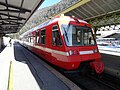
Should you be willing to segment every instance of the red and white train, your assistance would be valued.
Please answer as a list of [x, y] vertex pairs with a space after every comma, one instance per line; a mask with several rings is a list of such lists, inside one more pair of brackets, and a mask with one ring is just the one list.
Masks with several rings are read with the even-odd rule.
[[74, 17], [72, 17], [61, 15], [42, 24], [24, 33], [20, 38], [23, 42], [22, 44], [27, 47], [33, 52], [37, 54], [41, 57], [53, 64], [63, 69], [68, 70], [76, 70], [81, 69], [88, 66], [97, 73], [100, 74], [104, 71], [104, 66], [103, 62], [100, 61], [101, 57], [100, 53], [99, 53], [97, 45], [93, 34], [91, 26], [87, 22]]

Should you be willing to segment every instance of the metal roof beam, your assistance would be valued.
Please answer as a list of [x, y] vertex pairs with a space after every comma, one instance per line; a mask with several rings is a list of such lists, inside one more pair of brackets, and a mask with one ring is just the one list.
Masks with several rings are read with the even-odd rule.
[[80, 15], [76, 12], [73, 10], [72, 12], [79, 18], [80, 18]]
[[23, 20], [19, 18], [18, 19], [8, 18], [2, 18], [1, 20], [0, 18], [0, 22], [2, 20]]
[[0, 25], [18, 25], [20, 24], [10, 23], [1, 23]]
[[101, 0], [112, 10], [114, 10], [105, 0]]
[[67, 13], [74, 9], [78, 8], [80, 6], [85, 4], [86, 3], [90, 2], [92, 0], [79, 0], [81, 1], [77, 1], [79, 2], [75, 4], [69, 8], [65, 10], [64, 10], [61, 12], [57, 14], [53, 15], [53, 17], [57, 16], [58, 15]]
[[6, 22], [10, 22], [18, 24], [22, 24], [24, 23], [12, 21], [8, 21]]
[[72, 16], [74, 15], [70, 12], [68, 13], [64, 14], [68, 16]]
[[120, 5], [120, 1], [119, 3], [118, 0], [114, 0], [118, 5]]
[[99, 14], [100, 14], [100, 13], [88, 4], [86, 3], [87, 6], [96, 13]]
[[0, 14], [0, 19], [2, 19], [1, 15]]
[[21, 10], [20, 9], [23, 11], [27, 12], [31, 12], [32, 11], [24, 8], [22, 8], [8, 4], [6, 6], [6, 3], [0, 2], [0, 5], [3, 5], [4, 6], [13, 8]]
[[[22, 0], [20, 7], [20, 11], [21, 11], [23, 4], [24, 0]], [[20, 16], [20, 12], [19, 11], [18, 18]]]
[[81, 7], [81, 8], [92, 16], [94, 16], [92, 13], [87, 10], [82, 6]]
[[77, 8], [76, 10], [81, 13], [86, 17], [88, 17], [88, 15], [87, 15], [81, 11]]
[[108, 12], [106, 15], [106, 13], [98, 15], [88, 18], [84, 19], [87, 20], [98, 18], [103, 18], [101, 17], [106, 16], [107, 17], [112, 15], [113, 14], [120, 14], [120, 8], [119, 10]]
[[91, 0], [93, 3], [105, 13], [107, 12], [94, 1]]
[[[26, 18], [16, 16], [10, 15], [9, 16], [10, 17], [12, 17], [21, 19], [26, 20]], [[0, 15], [8, 16], [9, 15], [8, 14], [0, 13]]]
[[[8, 2], [9, 1], [5, 0], [6, 4], [6, 9], [8, 9]], [[8, 13], [8, 19], [9, 17], [9, 11]]]
[[0, 9], [0, 11], [4, 12], [8, 12], [19, 13], [25, 13], [26, 11], [21, 10], [17, 10], [5, 9]]
[[6, 8], [8, 9], [8, 4], [7, 0], [5, 0], [6, 4]]

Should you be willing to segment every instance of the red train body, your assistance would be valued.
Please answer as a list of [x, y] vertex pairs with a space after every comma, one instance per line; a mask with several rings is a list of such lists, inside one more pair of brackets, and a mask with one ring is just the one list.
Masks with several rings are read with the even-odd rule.
[[81, 67], [81, 63], [88, 63], [88, 67], [89, 66], [95, 71], [99, 74], [103, 72], [104, 70], [104, 66], [103, 62], [100, 61], [101, 57], [96, 44], [90, 24], [84, 21], [74, 17], [71, 17], [62, 15], [57, 17], [30, 30], [26, 32], [21, 36], [21, 40], [23, 41], [23, 45], [24, 45], [30, 49], [32, 51], [37, 54], [41, 57], [53, 64], [62, 68], [66, 70], [76, 70], [83, 66], [83, 64]]

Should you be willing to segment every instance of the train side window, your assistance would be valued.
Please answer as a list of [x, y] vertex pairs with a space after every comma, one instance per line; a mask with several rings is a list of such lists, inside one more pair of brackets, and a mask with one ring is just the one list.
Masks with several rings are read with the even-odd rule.
[[29, 42], [29, 38], [30, 37], [26, 36], [26, 42]]
[[31, 36], [29, 36], [29, 41], [31, 44]]
[[56, 25], [52, 27], [52, 45], [54, 46], [58, 46], [62, 45], [62, 40], [61, 39], [59, 30], [57, 25]]
[[38, 43], [39, 43], [39, 33], [40, 32], [36, 31], [36, 37], [35, 42]]
[[40, 37], [41, 44], [45, 44], [46, 42], [46, 29], [42, 29], [44, 30], [41, 30], [41, 39]]
[[33, 43], [33, 36], [30, 36], [30, 43]]

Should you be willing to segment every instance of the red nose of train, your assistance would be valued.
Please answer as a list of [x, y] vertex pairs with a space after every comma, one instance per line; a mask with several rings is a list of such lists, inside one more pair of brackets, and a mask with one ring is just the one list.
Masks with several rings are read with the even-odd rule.
[[91, 66], [94, 71], [95, 69], [95, 72], [99, 74], [103, 73], [104, 69], [104, 63], [99, 61], [100, 62], [91, 62], [90, 65]]

